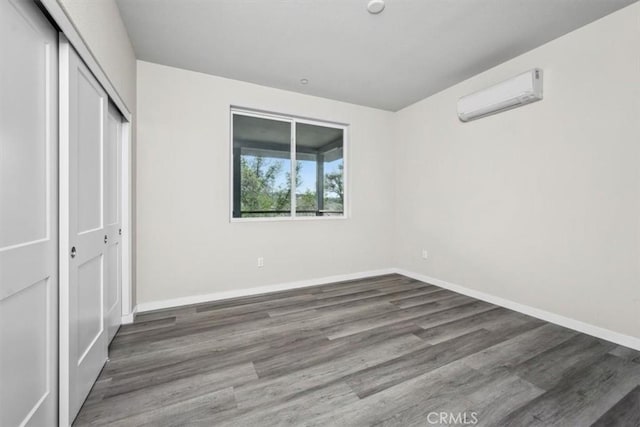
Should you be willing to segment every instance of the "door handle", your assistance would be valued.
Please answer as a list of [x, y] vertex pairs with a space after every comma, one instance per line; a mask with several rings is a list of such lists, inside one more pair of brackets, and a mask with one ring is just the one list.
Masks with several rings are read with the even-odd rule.
[[104, 243], [107, 244], [108, 240], [108, 238], [106, 234], [104, 237]]
[[74, 245], [71, 249], [70, 255], [72, 259], [76, 257], [76, 252], [77, 254], [76, 248]]

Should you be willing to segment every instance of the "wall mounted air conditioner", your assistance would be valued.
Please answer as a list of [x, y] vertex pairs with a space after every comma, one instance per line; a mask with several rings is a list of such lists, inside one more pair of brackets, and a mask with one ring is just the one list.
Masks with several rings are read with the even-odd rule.
[[543, 99], [543, 90], [542, 86], [543, 78], [543, 73], [541, 69], [535, 68], [508, 80], [488, 88], [463, 97], [459, 99], [457, 107], [459, 119], [463, 122], [467, 122], [476, 119], [484, 117], [535, 102]]

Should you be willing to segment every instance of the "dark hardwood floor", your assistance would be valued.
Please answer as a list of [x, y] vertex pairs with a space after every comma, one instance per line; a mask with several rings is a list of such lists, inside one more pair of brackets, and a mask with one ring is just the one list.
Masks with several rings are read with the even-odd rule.
[[134, 324], [121, 327], [110, 348], [110, 359], [73, 425], [150, 426], [218, 425], [243, 426], [299, 425], [312, 426], [398, 426], [459, 425], [506, 426], [640, 426], [640, 353], [521, 314], [398, 275], [392, 275], [140, 314]]

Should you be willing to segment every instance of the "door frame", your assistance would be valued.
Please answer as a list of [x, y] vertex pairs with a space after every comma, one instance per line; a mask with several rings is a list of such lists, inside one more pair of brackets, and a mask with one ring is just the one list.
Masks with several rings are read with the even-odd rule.
[[[123, 230], [122, 243], [122, 324], [132, 323], [135, 316], [133, 301], [134, 264], [133, 235], [135, 225], [133, 221], [134, 205], [132, 198], [134, 191], [133, 184], [134, 164], [132, 114], [65, 10], [63, 5], [57, 0], [38, 0], [37, 2], [60, 31], [59, 44], [63, 41], [73, 47], [105, 91], [122, 115], [124, 119], [122, 126], [122, 161], [122, 224]], [[59, 378], [58, 393], [59, 423], [62, 427], [70, 425], [69, 414], [68, 364], [63, 363], [63, 356], [69, 357], [68, 335], [63, 337], [63, 329], [59, 327], [59, 356], [58, 360]], [[64, 168], [62, 146], [62, 138], [66, 137], [68, 142], [68, 122], [69, 118], [59, 114], [59, 142], [60, 146], [59, 159], [59, 179], [63, 178]], [[68, 283], [62, 280], [60, 269], [58, 278], [60, 286], [60, 301], [64, 301], [64, 291], [68, 300]], [[64, 312], [59, 303], [59, 326], [69, 322], [68, 306]], [[60, 223], [59, 236], [67, 236], [68, 244], [68, 227]], [[69, 93], [66, 84], [59, 84], [59, 103], [64, 92]], [[68, 252], [59, 252], [58, 257], [59, 268], [62, 267], [61, 259], [67, 260]], [[65, 81], [59, 73], [60, 83]], [[68, 164], [65, 172], [68, 174]]]
[[[61, 184], [69, 181], [69, 125], [70, 121], [68, 104], [69, 100], [69, 56], [75, 47], [62, 31], [59, 35], [58, 51], [59, 59], [59, 158], [58, 162], [59, 172], [59, 272], [59, 356], [58, 360], [59, 378], [59, 425], [68, 427], [73, 421], [69, 413], [69, 362], [70, 358], [69, 349], [70, 342], [69, 337], [70, 310], [69, 303], [69, 224], [64, 220], [69, 218], [69, 188]], [[126, 110], [126, 115], [119, 107], [118, 103], [114, 102], [123, 117], [121, 132], [122, 142], [121, 193], [122, 249], [122, 284], [121, 295], [122, 315], [121, 324], [132, 323], [135, 314], [132, 305], [133, 300], [132, 289], [132, 204], [132, 135], [131, 116]], [[84, 59], [76, 49], [81, 59]]]

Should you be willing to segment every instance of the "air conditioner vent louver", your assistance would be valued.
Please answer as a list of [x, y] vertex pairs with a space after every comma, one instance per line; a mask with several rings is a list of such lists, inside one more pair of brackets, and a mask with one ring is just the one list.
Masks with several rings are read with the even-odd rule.
[[538, 101], [543, 99], [542, 83], [543, 79], [543, 73], [541, 69], [536, 68], [519, 75], [513, 78], [488, 88], [463, 97], [458, 102], [458, 117], [462, 122], [466, 122], [501, 112], [534, 102]]

